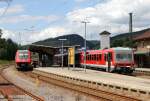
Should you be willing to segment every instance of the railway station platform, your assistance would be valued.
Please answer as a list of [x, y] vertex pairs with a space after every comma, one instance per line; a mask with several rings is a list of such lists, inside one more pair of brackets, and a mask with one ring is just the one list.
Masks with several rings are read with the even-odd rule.
[[135, 71], [135, 73], [142, 74], [150, 76], [150, 68], [136, 68]]
[[150, 79], [146, 79], [129, 76], [117, 74], [104, 72], [92, 70], [86, 69], [86, 73], [85, 70], [82, 68], [78, 68], [72, 69], [74, 68], [67, 69], [69, 68], [47, 67], [43, 68], [43, 67], [41, 68], [35, 68], [33, 72], [33, 73], [49, 77], [55, 79], [59, 79], [79, 85], [81, 85], [85, 87], [89, 87], [95, 89], [102, 89], [113, 92], [122, 94], [126, 94], [134, 96], [143, 98], [145, 97], [150, 99]]
[[150, 68], [136, 68], [136, 71], [143, 71], [150, 72]]

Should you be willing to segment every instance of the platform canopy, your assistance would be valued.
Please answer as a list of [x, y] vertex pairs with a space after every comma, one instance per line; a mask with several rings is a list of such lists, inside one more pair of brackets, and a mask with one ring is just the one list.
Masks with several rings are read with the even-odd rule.
[[49, 54], [50, 55], [54, 55], [55, 53], [56, 48], [50, 46], [40, 45], [33, 44], [29, 45], [29, 50], [33, 52], [42, 53]]
[[147, 55], [149, 53], [146, 51], [137, 51], [133, 53], [136, 55]]

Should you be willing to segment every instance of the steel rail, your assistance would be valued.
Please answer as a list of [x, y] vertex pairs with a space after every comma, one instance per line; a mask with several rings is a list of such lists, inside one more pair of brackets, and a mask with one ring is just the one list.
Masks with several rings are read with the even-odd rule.
[[[16, 84], [11, 82], [9, 79], [5, 78], [5, 77], [2, 72], [4, 69], [9, 68], [9, 66], [13, 65], [11, 64], [12, 65], [7, 65], [1, 68], [0, 70], [1, 74], [0, 75], [6, 80], [10, 83], [12, 84], [17, 88], [29, 96], [37, 101], [44, 101], [44, 98], [37, 96], [39, 95], [32, 94], [32, 93], [28, 91], [23, 88], [22, 88]], [[7, 95], [9, 99], [11, 98]], [[10, 99], [10, 101], [11, 101], [11, 100]]]
[[54, 78], [41, 75], [33, 73], [32, 72], [32, 76], [37, 77], [42, 80], [48, 82], [52, 84], [66, 88], [68, 88], [72, 90], [73, 90], [87, 94], [97, 97], [107, 100], [112, 101], [142, 101], [142, 100], [134, 98], [127, 96], [116, 94], [111, 92], [107, 92], [103, 90], [99, 90], [99, 89], [97, 90], [92, 88], [86, 87], [85, 87], [81, 85], [74, 84], [70, 82], [67, 82], [63, 80], [54, 79]]

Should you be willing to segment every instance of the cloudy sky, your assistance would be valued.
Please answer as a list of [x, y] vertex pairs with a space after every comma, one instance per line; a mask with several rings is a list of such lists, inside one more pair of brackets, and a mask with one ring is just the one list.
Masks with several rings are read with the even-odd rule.
[[[17, 42], [21, 42], [22, 44], [34, 42], [40, 40], [46, 39], [47, 38], [54, 37], [66, 34], [76, 34], [76, 33], [82, 36], [84, 36], [84, 24], [80, 22], [85, 20], [89, 22], [91, 22], [87, 24], [87, 38], [90, 39], [99, 39], [99, 33], [105, 30], [107, 30], [112, 33], [112, 36], [116, 35], [121, 33], [128, 32], [129, 12], [133, 12], [133, 31], [137, 31], [145, 28], [149, 28], [150, 26], [150, 8], [149, 3], [150, 5], [150, 0], [12, 0], [10, 3], [9, 0], [6, 0], [8, 2], [4, 2], [5, 0], [0, 0], [0, 28], [3, 29], [3, 33], [4, 33], [2, 37], [6, 38], [10, 38]], [[7, 8], [8, 4], [9, 6], [7, 10]]]

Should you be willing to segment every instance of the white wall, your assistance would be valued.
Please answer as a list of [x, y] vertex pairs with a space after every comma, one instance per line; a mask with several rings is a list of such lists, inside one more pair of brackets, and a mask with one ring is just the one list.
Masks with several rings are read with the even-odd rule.
[[110, 39], [109, 35], [100, 35], [101, 37], [100, 41], [101, 39], [101, 49], [108, 48], [110, 48]]

